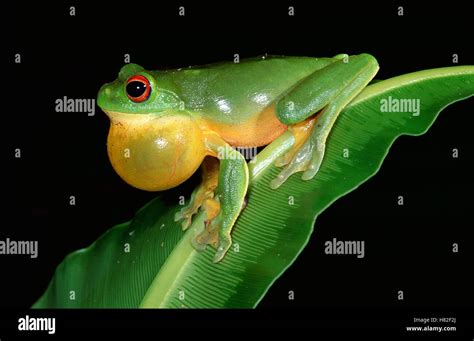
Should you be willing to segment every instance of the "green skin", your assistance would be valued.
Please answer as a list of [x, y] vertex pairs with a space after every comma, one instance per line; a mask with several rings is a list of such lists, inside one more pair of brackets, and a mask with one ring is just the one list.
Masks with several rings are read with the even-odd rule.
[[[222, 63], [196, 67], [162, 71], [147, 71], [135, 64], [128, 64], [122, 68], [116, 81], [104, 85], [98, 93], [98, 105], [106, 112], [117, 112], [132, 115], [155, 115], [160, 118], [165, 115], [186, 116], [194, 120], [204, 121], [233, 129], [252, 120], [264, 110], [272, 106], [278, 120], [289, 128], [317, 114], [316, 124], [311, 128], [303, 142], [287, 161], [279, 164], [284, 166], [283, 170], [271, 184], [272, 188], [278, 188], [290, 175], [303, 171], [303, 181], [315, 177], [323, 159], [326, 140], [338, 115], [344, 108], [371, 80], [378, 70], [378, 64], [374, 57], [364, 54], [350, 57], [344, 54], [329, 58], [291, 57], [272, 57], [247, 59], [237, 63]], [[218, 214], [210, 219], [208, 228], [194, 243], [195, 247], [202, 250], [210, 241], [212, 233], [217, 233], [215, 262], [220, 261], [231, 246], [231, 230], [242, 209], [248, 185], [248, 166], [244, 158], [225, 141], [213, 138], [204, 140], [205, 149], [213, 152], [220, 162], [217, 188], [207, 196], [216, 200], [220, 207]], [[128, 98], [125, 89], [128, 78], [135, 75], [142, 75], [150, 81], [151, 93], [146, 101], [137, 104]], [[176, 219], [183, 220], [183, 228], [189, 226], [191, 217], [202, 203], [196, 203], [197, 198], [206, 188], [203, 184], [193, 192], [190, 203], [177, 214]], [[223, 158], [219, 152], [223, 147], [226, 151]]]

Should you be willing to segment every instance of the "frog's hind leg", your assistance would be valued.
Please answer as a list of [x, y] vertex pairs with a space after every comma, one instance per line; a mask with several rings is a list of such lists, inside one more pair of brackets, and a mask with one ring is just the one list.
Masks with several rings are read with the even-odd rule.
[[192, 192], [190, 201], [188, 205], [183, 207], [180, 211], [175, 214], [174, 221], [182, 221], [181, 224], [184, 231], [191, 225], [193, 215], [197, 213], [200, 207], [211, 209], [212, 204], [206, 204], [207, 201], [213, 200], [215, 191], [216, 187], [217, 189], [219, 170], [219, 162], [216, 158], [210, 157], [206, 157], [201, 166], [202, 176], [202, 180], [199, 186]]
[[[351, 56], [347, 63], [342, 59], [310, 75], [279, 101], [277, 105], [277, 116], [284, 123], [290, 125], [291, 130], [295, 135], [295, 142], [292, 148], [288, 153], [277, 160], [276, 166], [286, 166], [277, 177], [269, 184], [273, 189], [277, 188], [287, 180], [292, 174], [303, 171], [302, 180], [312, 179], [318, 171], [322, 162], [326, 146], [326, 140], [340, 112], [370, 81], [378, 70], [378, 65], [375, 59], [369, 55]], [[314, 121], [305, 121], [302, 126], [296, 124], [306, 119], [318, 111]], [[308, 122], [312, 122], [310, 129], [303, 129]], [[334, 79], [340, 80], [336, 83]]]

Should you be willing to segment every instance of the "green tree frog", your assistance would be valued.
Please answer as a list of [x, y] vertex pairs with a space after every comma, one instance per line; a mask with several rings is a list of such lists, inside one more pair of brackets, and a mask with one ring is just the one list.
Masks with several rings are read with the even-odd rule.
[[234, 147], [255, 147], [267, 145], [288, 130], [294, 138], [292, 147], [276, 159], [276, 165], [284, 169], [270, 184], [275, 190], [295, 172], [303, 172], [302, 180], [310, 180], [316, 175], [323, 159], [327, 137], [339, 113], [371, 80], [379, 69], [375, 58], [367, 54], [351, 56], [342, 54], [331, 58], [293, 57], [266, 57], [243, 60], [239, 63], [222, 63], [171, 70], [148, 71], [135, 64], [127, 64], [120, 70], [117, 80], [102, 86], [98, 94], [97, 104], [109, 116], [111, 123], [107, 142], [109, 158], [113, 167], [122, 179], [134, 187], [148, 191], [163, 191], [181, 184], [201, 167], [202, 171], [202, 182], [192, 193], [189, 203], [176, 213], [175, 220], [180, 221], [184, 229], [190, 226], [194, 214], [203, 208], [207, 216], [205, 228], [192, 242], [197, 249], [204, 249], [208, 244], [216, 248], [214, 262], [219, 262], [231, 246], [231, 230], [243, 207], [249, 180], [248, 166], [244, 158]]

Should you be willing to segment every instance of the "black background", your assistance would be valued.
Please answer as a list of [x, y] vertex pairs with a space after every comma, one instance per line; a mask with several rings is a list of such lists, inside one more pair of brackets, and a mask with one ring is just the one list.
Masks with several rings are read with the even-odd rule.
[[[26, 256], [0, 256], [0, 307], [16, 314], [32, 305], [44, 291], [56, 267], [68, 253], [87, 246], [111, 226], [127, 220], [155, 195], [132, 188], [120, 180], [111, 167], [106, 154], [107, 118], [97, 107], [94, 118], [85, 113], [55, 113], [56, 98], [95, 98], [100, 85], [116, 78], [126, 52], [131, 55], [131, 61], [150, 69], [176, 67], [230, 60], [236, 52], [242, 58], [265, 54], [331, 56], [341, 53], [370, 53], [378, 59], [381, 68], [376, 78], [383, 79], [418, 70], [452, 65], [452, 54], [459, 54], [459, 64], [473, 64], [471, 11], [454, 1], [427, 6], [401, 2], [378, 4], [308, 4], [296, 2], [260, 4], [222, 3], [214, 5], [181, 1], [187, 15], [178, 17], [178, 3], [134, 1], [127, 5], [72, 2], [55, 5], [19, 3], [9, 12], [15, 21], [8, 35], [13, 38], [7, 49], [7, 68], [15, 73], [9, 81], [5, 118], [7, 176], [4, 180], [7, 202], [0, 237], [18, 240], [39, 240], [39, 259], [32, 260]], [[355, 191], [337, 201], [319, 217], [311, 241], [295, 263], [274, 285], [259, 306], [260, 313], [245, 311], [220, 315], [220, 319], [264, 320], [277, 309], [280, 321], [294, 321], [299, 316], [312, 325], [331, 312], [337, 327], [364, 313], [408, 324], [413, 317], [466, 314], [472, 318], [473, 297], [472, 260], [473, 241], [472, 234], [472, 114], [473, 98], [453, 105], [444, 110], [426, 135], [419, 137], [402, 137], [394, 144], [379, 173]], [[341, 240], [365, 240], [366, 258], [324, 255], [324, 242], [335, 237]], [[22, 148], [22, 159], [14, 159], [14, 148]], [[21, 53], [22, 64], [14, 64], [14, 53]], [[397, 195], [404, 195], [405, 206], [397, 206]], [[404, 290], [405, 301], [397, 301], [397, 290]], [[295, 6], [295, 17], [287, 16], [288, 6]], [[452, 148], [459, 148], [459, 159], [451, 158]], [[397, 6], [404, 6], [404, 17], [397, 16]], [[76, 196], [76, 206], [69, 206], [69, 195]], [[453, 242], [459, 243], [460, 253], [452, 253]], [[76, 16], [69, 16], [69, 6], [76, 6]], [[295, 300], [288, 301], [288, 290], [295, 291]], [[148, 312], [165, 316], [166, 312]], [[107, 312], [93, 314], [106, 317]]]

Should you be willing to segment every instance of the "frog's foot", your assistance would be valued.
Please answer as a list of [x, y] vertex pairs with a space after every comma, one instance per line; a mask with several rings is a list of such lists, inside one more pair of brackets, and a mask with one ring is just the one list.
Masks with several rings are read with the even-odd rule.
[[[193, 247], [200, 251], [205, 249], [207, 245], [213, 246], [216, 250], [213, 261], [215, 263], [221, 261], [231, 246], [232, 241], [229, 229], [223, 228], [223, 214], [211, 209], [212, 210], [207, 211], [208, 215], [208, 219], [206, 221], [204, 231], [195, 237], [192, 241]], [[216, 214], [213, 218], [212, 214]]]
[[174, 221], [176, 222], [181, 221], [181, 225], [184, 231], [191, 225], [193, 215], [195, 215], [206, 200], [211, 199], [214, 195], [214, 191], [206, 191], [201, 184], [198, 188], [193, 191], [189, 204], [183, 207], [180, 211], [175, 214]]
[[191, 224], [193, 215], [197, 213], [200, 207], [206, 202], [214, 197], [214, 193], [217, 186], [219, 164], [218, 164], [217, 160], [209, 158], [209, 159], [206, 158], [202, 166], [202, 182], [193, 192], [189, 204], [176, 213], [174, 218], [175, 222], [182, 221], [182, 227], [185, 231]]
[[285, 167], [277, 177], [271, 181], [270, 185], [273, 190], [282, 185], [289, 177], [295, 173], [303, 171], [302, 179], [307, 180], [312, 179], [318, 171], [324, 155], [325, 147], [325, 138], [324, 134], [318, 134], [317, 131], [318, 126], [314, 127], [317, 118], [314, 116], [304, 121], [289, 128], [293, 134], [295, 141], [293, 145], [289, 151], [277, 159], [275, 163], [276, 167]]

